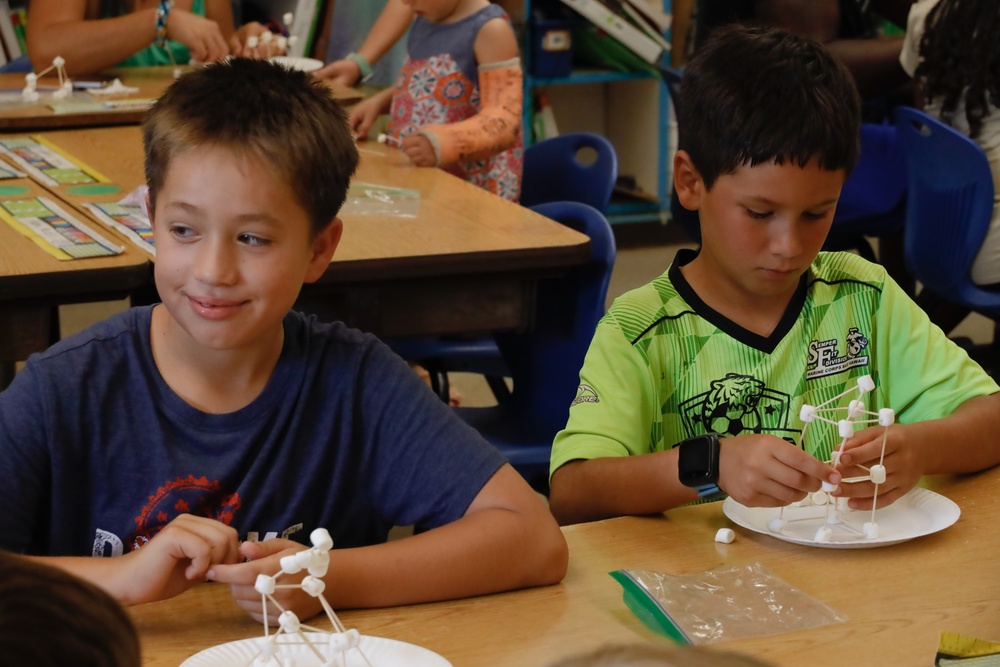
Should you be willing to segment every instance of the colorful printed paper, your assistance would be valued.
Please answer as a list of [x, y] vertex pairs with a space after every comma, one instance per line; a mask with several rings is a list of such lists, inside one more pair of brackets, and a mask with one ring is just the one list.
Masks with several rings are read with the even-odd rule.
[[38, 246], [54, 257], [60, 260], [67, 260], [116, 255], [124, 251], [123, 247], [115, 245], [78, 219], [71, 215], [53, 201], [44, 197], [28, 197], [30, 198], [0, 200], [0, 217], [14, 228], [29, 238]]

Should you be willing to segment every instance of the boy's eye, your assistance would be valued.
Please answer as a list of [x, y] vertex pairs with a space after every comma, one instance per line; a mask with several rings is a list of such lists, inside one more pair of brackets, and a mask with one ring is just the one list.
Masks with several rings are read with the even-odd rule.
[[169, 227], [169, 231], [172, 236], [182, 239], [191, 238], [195, 233], [192, 228], [182, 224], [171, 224]]
[[270, 240], [254, 234], [248, 233], [239, 234], [238, 241], [247, 245], [256, 247], [265, 246], [270, 244]]
[[773, 214], [769, 211], [763, 212], [764, 211], [759, 211], [748, 208], [746, 208], [747, 215], [751, 218], [759, 220], [768, 219]]
[[802, 219], [810, 221], [817, 221], [825, 219], [828, 215], [828, 211], [818, 212], [809, 212], [807, 211], [802, 213]]

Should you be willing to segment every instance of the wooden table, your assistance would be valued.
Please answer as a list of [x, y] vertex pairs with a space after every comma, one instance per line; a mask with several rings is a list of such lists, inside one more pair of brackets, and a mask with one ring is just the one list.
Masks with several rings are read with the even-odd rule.
[[[779, 666], [841, 667], [845, 665], [932, 665], [941, 631], [952, 631], [987, 639], [1000, 640], [1000, 583], [995, 564], [1000, 538], [997, 496], [1000, 468], [965, 479], [937, 478], [925, 480], [928, 486], [956, 501], [963, 511], [958, 523], [941, 532], [889, 547], [856, 550], [824, 549], [795, 545], [736, 527], [737, 539], [729, 545], [713, 542], [717, 528], [731, 526], [718, 503], [677, 509], [657, 517], [617, 519], [563, 528], [570, 550], [569, 573], [560, 585], [464, 600], [378, 610], [348, 611], [339, 614], [346, 625], [367, 634], [415, 643], [443, 655], [457, 667], [543, 667], [558, 658], [617, 642], [669, 642], [645, 628], [623, 603], [621, 587], [607, 574], [616, 569], [642, 569], [677, 574], [695, 574], [721, 567], [758, 562], [786, 582], [847, 615], [847, 622], [802, 631], [719, 643], [717, 648], [754, 654]], [[175, 599], [130, 609], [142, 637], [145, 666], [174, 667], [196, 652], [221, 643], [258, 636], [262, 628], [236, 607], [224, 586], [204, 583]]]
[[[394, 216], [344, 216], [345, 235], [329, 269], [316, 285], [306, 285], [297, 308], [385, 336], [442, 333], [468, 333], [529, 328], [532, 324], [536, 280], [584, 262], [590, 254], [587, 237], [436, 169], [411, 167], [402, 154], [375, 144], [365, 144], [356, 181], [420, 190], [419, 213], [413, 219]], [[87, 196], [70, 194], [67, 188], [54, 188], [55, 196], [77, 207], [86, 202], [115, 201], [144, 181], [140, 129], [137, 125], [44, 132], [41, 136], [122, 187], [120, 194]], [[21, 251], [3, 240], [20, 236], [3, 223], [0, 227], [0, 304], [16, 299], [23, 306], [36, 300], [47, 303], [96, 291], [92, 284], [78, 280], [77, 272], [108, 268], [92, 259], [59, 263], [32, 246]], [[113, 230], [106, 231], [127, 246], [127, 261], [139, 263], [138, 271], [147, 276], [146, 256]], [[9, 320], [0, 318], [0, 362], [18, 360], [3, 343]], [[122, 287], [134, 289], [142, 285], [102, 272]], [[30, 330], [36, 331], [46, 325], [39, 319]]]
[[[140, 123], [145, 115], [146, 108], [130, 108], [74, 111], [70, 113], [57, 113], [47, 105], [52, 102], [51, 93], [44, 88], [58, 86], [58, 79], [54, 71], [39, 80], [40, 98], [37, 102], [11, 105], [0, 104], [0, 131], [14, 131], [79, 127], [108, 126]], [[126, 94], [113, 99], [157, 99], [174, 80], [174, 66], [159, 67], [109, 69], [101, 77], [119, 78], [124, 85], [137, 88], [137, 92]], [[355, 89], [327, 81], [334, 97], [344, 105], [354, 104], [361, 99], [361, 93]], [[25, 86], [25, 75], [21, 73], [0, 73], [0, 89], [8, 91], [18, 91]], [[75, 90], [71, 99], [75, 102], [98, 102], [106, 99], [90, 95], [86, 91]], [[187, 65], [179, 68], [182, 72], [191, 70]], [[85, 81], [89, 77], [77, 77]]]

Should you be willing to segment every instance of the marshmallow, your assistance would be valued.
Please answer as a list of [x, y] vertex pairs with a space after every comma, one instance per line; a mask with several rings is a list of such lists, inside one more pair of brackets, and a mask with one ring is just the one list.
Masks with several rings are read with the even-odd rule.
[[864, 535], [866, 539], [877, 539], [879, 536], [879, 528], [877, 523], [873, 522], [866, 522], [863, 527]]
[[723, 528], [718, 530], [715, 537], [715, 541], [720, 543], [724, 543], [728, 544], [733, 542], [735, 538], [735, 534], [733, 530], [728, 528]]
[[333, 548], [333, 541], [327, 529], [323, 528], [317, 528], [310, 533], [310, 542], [316, 548], [328, 551]]
[[283, 631], [290, 634], [298, 632], [301, 626], [300, 620], [294, 612], [286, 610], [278, 617], [278, 622]]
[[768, 523], [768, 529], [772, 532], [776, 533], [780, 533], [785, 526], [786, 522], [781, 518], [776, 516], [770, 519]]
[[874, 390], [875, 386], [872, 377], [869, 375], [865, 375], [857, 378], [857, 384], [860, 389], [864, 392], [869, 392]]
[[886, 467], [880, 464], [876, 464], [869, 469], [869, 473], [871, 481], [876, 484], [881, 484], [885, 483], [887, 475]]
[[894, 410], [890, 408], [883, 408], [879, 410], [879, 424], [886, 427], [894, 423], [895, 417]]
[[844, 438], [848, 438], [852, 435], [854, 431], [852, 422], [845, 420], [840, 420], [838, 423], [838, 430], [840, 437]]
[[323, 593], [326, 585], [324, 581], [314, 576], [307, 576], [302, 580], [301, 585], [302, 590], [313, 597], [317, 597]]
[[832, 534], [832, 530], [826, 526], [821, 526], [817, 531], [813, 540], [818, 543], [828, 543]]
[[258, 574], [254, 587], [257, 592], [263, 595], [269, 595], [274, 593], [276, 586], [275, 577], [263, 574]]

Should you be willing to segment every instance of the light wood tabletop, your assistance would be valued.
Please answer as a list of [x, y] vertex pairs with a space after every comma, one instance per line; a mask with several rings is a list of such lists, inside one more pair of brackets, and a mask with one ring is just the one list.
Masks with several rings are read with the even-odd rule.
[[[584, 262], [590, 254], [587, 237], [518, 205], [502, 199], [438, 169], [413, 167], [401, 152], [373, 142], [361, 142], [361, 163], [353, 182], [417, 190], [420, 198], [414, 217], [342, 213], [344, 235], [328, 271], [316, 284], [305, 286], [298, 308], [385, 336], [514, 330], [531, 327], [534, 311], [534, 288], [536, 280]], [[78, 158], [127, 191], [143, 183], [141, 128], [120, 126], [73, 131], [49, 131], [39, 135], [65, 152]], [[74, 204], [117, 200], [121, 194], [89, 196], [70, 194], [64, 187], [58, 196]]]
[[[100, 126], [141, 123], [146, 111], [146, 106], [124, 106], [116, 108], [82, 108], [58, 113], [49, 105], [57, 102], [50, 92], [60, 84], [54, 70], [38, 80], [39, 99], [34, 102], [23, 102], [17, 99], [17, 94], [25, 85], [25, 73], [0, 73], [0, 88], [9, 100], [0, 99], [0, 130], [13, 131]], [[176, 68], [169, 66], [110, 69], [96, 77], [76, 77], [80, 80], [120, 80], [124, 86], [139, 89], [112, 97], [91, 95], [85, 90], [75, 90], [67, 101], [83, 103], [98, 103], [110, 100], [149, 100], [158, 98], [174, 80], [175, 69], [183, 73], [192, 69], [187, 65]], [[362, 96], [358, 90], [330, 82], [325, 82], [334, 98], [344, 105], [356, 103]]]
[[[676, 509], [657, 517], [623, 518], [563, 528], [570, 550], [569, 572], [561, 585], [455, 601], [386, 609], [341, 612], [342, 621], [366, 635], [386, 637], [423, 646], [447, 658], [456, 667], [543, 667], [557, 659], [612, 643], [669, 641], [647, 629], [623, 602], [621, 588], [607, 573], [620, 569], [640, 569], [673, 574], [695, 574], [721, 567], [758, 562], [777, 577], [848, 616], [846, 622], [805, 630], [716, 643], [714, 647], [758, 656], [778, 666], [841, 667], [845, 665], [932, 665], [942, 630], [995, 640], [1000, 639], [1000, 577], [996, 576], [995, 555], [1000, 546], [1000, 505], [995, 500], [1000, 468], [970, 478], [927, 478], [924, 484], [957, 502], [963, 512], [957, 523], [940, 532], [895, 545], [868, 549], [825, 549], [788, 543], [731, 525], [718, 503]], [[141, 636], [146, 667], [174, 667], [190, 656], [218, 644], [259, 636], [263, 629], [232, 603], [226, 587], [205, 583], [174, 599], [130, 609]], [[731, 545], [714, 542], [717, 529], [735, 527], [736, 539]]]
[[[344, 214], [344, 236], [327, 273], [315, 284], [304, 287], [297, 308], [385, 336], [515, 330], [532, 326], [536, 281], [582, 263], [590, 256], [587, 237], [515, 204], [506, 201], [438, 169], [413, 167], [400, 152], [375, 144], [362, 145], [362, 162], [354, 182], [418, 190], [420, 200], [414, 217]], [[148, 256], [122, 236], [95, 220], [91, 223], [126, 247], [125, 254], [116, 258], [59, 262], [44, 253], [4, 223], [0, 228], [0, 314], [20, 312], [16, 329], [11, 316], [0, 318], [0, 366], [46, 347], [51, 337], [51, 304], [101, 298], [106, 281], [128, 291], [150, 285]], [[117, 191], [89, 196], [72, 187], [54, 186], [50, 192], [91, 220], [81, 204], [116, 201], [144, 182], [140, 126], [120, 126], [10, 134], [5, 136], [39, 136], [66, 154], [102, 174]], [[4, 373], [0, 371], [0, 387], [4, 386]]]

